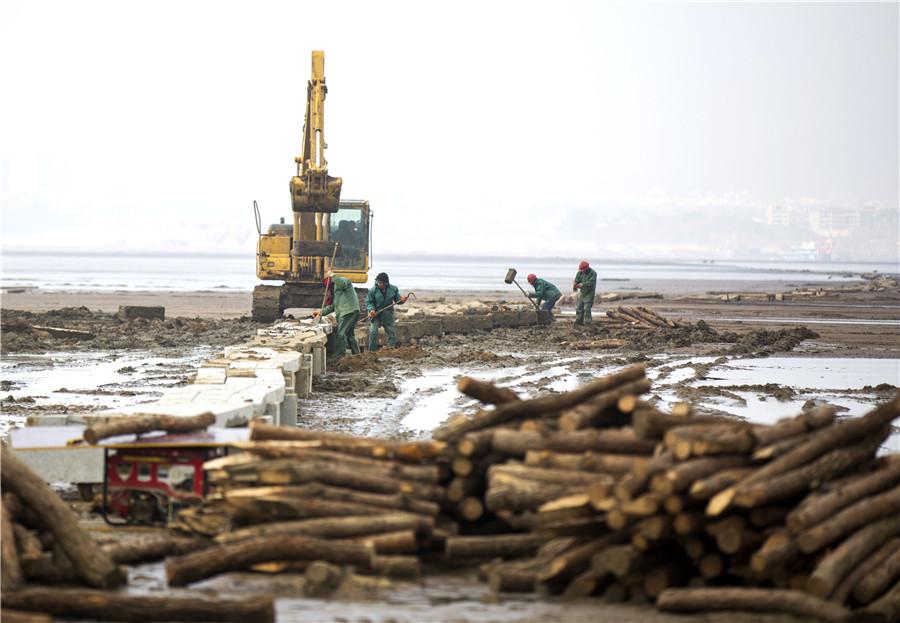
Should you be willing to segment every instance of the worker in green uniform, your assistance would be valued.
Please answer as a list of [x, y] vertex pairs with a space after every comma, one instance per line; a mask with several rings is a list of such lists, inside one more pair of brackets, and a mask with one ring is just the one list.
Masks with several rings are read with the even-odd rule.
[[313, 312], [314, 317], [320, 314], [324, 316], [334, 312], [336, 317], [337, 323], [333, 356], [339, 358], [346, 354], [346, 350], [348, 343], [352, 354], [360, 354], [360, 349], [354, 333], [359, 317], [359, 299], [355, 290], [349, 279], [335, 275], [330, 269], [326, 274], [324, 283], [333, 302], [327, 305], [319, 312]]
[[381, 272], [376, 276], [375, 285], [368, 292], [365, 305], [370, 321], [368, 349], [371, 353], [378, 349], [378, 330], [383, 326], [385, 334], [387, 346], [396, 347], [396, 335], [394, 325], [394, 308], [390, 305], [406, 303], [407, 297], [401, 297], [397, 287], [391, 284], [387, 273]]
[[531, 284], [535, 291], [527, 296], [536, 299], [542, 310], [548, 311], [552, 322], [556, 320], [552, 310], [554, 306], [561, 296], [560, 290], [553, 284], [545, 280], [538, 278], [533, 274], [528, 274], [527, 279], [528, 283]]
[[578, 271], [573, 281], [573, 291], [579, 293], [576, 305], [576, 314], [575, 325], [591, 324], [591, 308], [593, 304], [596, 290], [596, 283], [597, 275], [596, 271], [592, 269], [587, 261], [582, 261], [578, 267]]

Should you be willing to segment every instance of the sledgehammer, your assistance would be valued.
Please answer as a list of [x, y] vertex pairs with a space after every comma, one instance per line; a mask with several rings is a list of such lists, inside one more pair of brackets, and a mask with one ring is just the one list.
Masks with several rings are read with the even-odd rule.
[[535, 301], [530, 298], [527, 294], [515, 280], [515, 277], [517, 273], [516, 269], [510, 268], [508, 271], [504, 280], [506, 284], [515, 283], [533, 306], [537, 309], [539, 309], [539, 307]]

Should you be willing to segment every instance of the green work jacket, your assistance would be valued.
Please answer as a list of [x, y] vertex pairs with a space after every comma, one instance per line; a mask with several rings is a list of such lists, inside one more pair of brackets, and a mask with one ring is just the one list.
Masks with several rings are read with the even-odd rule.
[[[367, 312], [377, 311], [393, 303], [397, 304], [401, 301], [401, 296], [397, 287], [391, 284], [387, 284], [383, 293], [376, 284], [368, 290], [365, 306]], [[383, 323], [392, 324], [394, 320], [394, 308], [390, 307], [382, 311], [376, 315]]]
[[321, 314], [324, 316], [334, 311], [337, 318], [339, 318], [351, 313], [359, 314], [359, 299], [351, 281], [349, 279], [339, 276], [333, 276], [333, 304], [329, 305], [322, 309]]
[[536, 298], [539, 304], [543, 301], [549, 301], [561, 296], [561, 292], [556, 286], [545, 280], [538, 278], [536, 278], [532, 285], [536, 292], [529, 294], [529, 298]]
[[595, 270], [589, 267], [584, 271], [577, 271], [574, 282], [583, 284], [579, 291], [579, 297], [582, 301], [589, 302], [593, 302], [595, 295], [597, 274]]

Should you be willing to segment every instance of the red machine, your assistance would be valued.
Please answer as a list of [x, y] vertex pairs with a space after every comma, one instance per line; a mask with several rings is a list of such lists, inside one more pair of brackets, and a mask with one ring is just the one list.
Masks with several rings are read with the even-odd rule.
[[[222, 455], [224, 448], [194, 447], [136, 447], [131, 449], [113, 448], [107, 449], [105, 465], [103, 518], [108, 523], [128, 523], [139, 524], [164, 523], [172, 519], [177, 510], [191, 503], [198, 502], [209, 492], [203, 465], [205, 461]], [[111, 522], [110, 514], [125, 521]]]

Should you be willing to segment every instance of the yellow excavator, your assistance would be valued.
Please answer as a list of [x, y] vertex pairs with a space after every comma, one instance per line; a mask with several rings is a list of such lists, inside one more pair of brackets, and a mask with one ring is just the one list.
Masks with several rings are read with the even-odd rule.
[[[303, 133], [302, 156], [295, 158], [297, 174], [290, 179], [290, 187], [293, 222], [271, 224], [263, 234], [258, 205], [253, 201], [258, 233], [256, 274], [260, 280], [283, 281], [282, 285], [257, 285], [253, 291], [252, 318], [259, 321], [271, 322], [281, 317], [286, 308], [320, 308], [324, 300], [324, 276], [329, 267], [338, 275], [348, 278], [353, 283], [367, 283], [370, 263], [372, 213], [367, 200], [340, 200], [342, 178], [329, 176], [324, 151], [327, 146], [324, 139], [324, 102], [327, 91], [324, 74], [324, 51], [312, 51], [312, 77], [308, 84], [307, 103]], [[358, 295], [364, 300], [366, 288], [356, 288]]]

